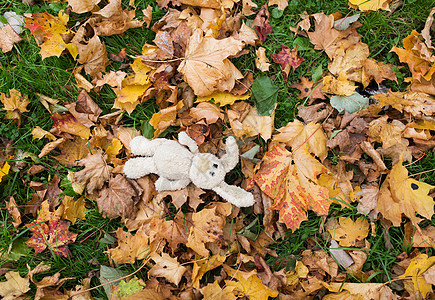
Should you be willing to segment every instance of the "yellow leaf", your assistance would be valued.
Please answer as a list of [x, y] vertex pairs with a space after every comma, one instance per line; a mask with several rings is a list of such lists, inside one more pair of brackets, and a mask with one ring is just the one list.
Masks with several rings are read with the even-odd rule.
[[252, 300], [262, 300], [267, 299], [270, 297], [277, 297], [279, 293], [275, 290], [269, 288], [263, 284], [258, 276], [254, 273], [249, 273], [238, 270], [235, 270], [226, 265], [222, 266], [226, 272], [230, 277], [238, 280], [238, 282], [227, 280], [225, 281], [227, 286], [234, 287], [234, 292], [237, 292], [237, 296], [241, 297], [245, 296]]
[[150, 252], [149, 238], [145, 232], [144, 233], [143, 226], [142, 229], [139, 229], [134, 236], [130, 232], [125, 232], [122, 228], [118, 228], [116, 234], [118, 241], [118, 246], [114, 248], [108, 250], [109, 259], [113, 260], [119, 264], [123, 264], [127, 263], [134, 264], [136, 260], [141, 260], [148, 256]]
[[[343, 300], [350, 299], [354, 300], [375, 299], [398, 299], [398, 297], [392, 293], [392, 291], [389, 287], [382, 283], [344, 283], [332, 282], [327, 286], [330, 291], [339, 294], [331, 294], [327, 295], [322, 299], [331, 300]], [[344, 290], [344, 292], [338, 292]]]
[[9, 173], [10, 167], [10, 166], [7, 161], [6, 161], [3, 166], [4, 167], [0, 168], [0, 182], [1, 182], [3, 177]]
[[221, 105], [219, 106], [232, 105], [235, 101], [240, 100], [245, 100], [249, 98], [250, 94], [248, 93], [244, 95], [234, 95], [230, 93], [220, 92], [214, 92], [214, 93], [208, 96], [202, 96], [197, 98], [197, 102], [201, 102], [210, 101], [213, 99], [215, 103]]
[[367, 220], [362, 217], [358, 218], [354, 223], [350, 218], [343, 217], [339, 217], [339, 223], [340, 227], [338, 228], [327, 229], [332, 236], [333, 239], [338, 241], [341, 246], [348, 247], [354, 247], [357, 240], [361, 240], [365, 238], [368, 234], [369, 230], [369, 224]]
[[424, 272], [430, 268], [431, 266], [435, 264], [435, 256], [429, 257], [425, 254], [420, 254], [412, 260], [410, 264], [404, 273], [396, 278], [404, 278], [411, 277], [413, 284], [414, 292], [420, 291], [424, 299], [428, 293], [432, 291], [432, 285], [426, 282], [425, 278], [422, 276]]
[[6, 118], [9, 119], [20, 119], [20, 117], [21, 113], [26, 112], [28, 111], [26, 107], [30, 102], [24, 97], [22, 97], [20, 92], [14, 89], [10, 89], [12, 90], [9, 90], [9, 95], [3, 94], [5, 93], [0, 93], [0, 100], [4, 105], [4, 110], [6, 110]]
[[121, 150], [123, 146], [120, 140], [115, 138], [114, 138], [111, 143], [107, 148], [105, 152], [107, 154], [108, 158], [109, 161], [117, 156]]
[[195, 260], [193, 267], [192, 274], [193, 287], [199, 289], [200, 284], [199, 283], [199, 282], [205, 273], [223, 264], [223, 263], [226, 259], [226, 256], [217, 254], [218, 255], [213, 255], [213, 256], [206, 259], [199, 259]]
[[358, 8], [362, 11], [375, 11], [380, 9], [385, 10], [390, 10], [388, 5], [391, 0], [349, 0], [349, 4], [351, 4], [351, 6], [358, 6]]
[[336, 79], [333, 75], [328, 75], [323, 78], [323, 86], [322, 88], [323, 92], [333, 94], [345, 96], [351, 96], [355, 91], [356, 86], [354, 82], [348, 80], [344, 74], [345, 73], [341, 73]]
[[86, 203], [83, 197], [78, 198], [80, 199], [74, 200], [74, 198], [69, 196], [65, 196], [62, 201], [60, 208], [62, 212], [61, 218], [71, 221], [73, 225], [77, 219], [81, 219], [82, 220], [84, 219], [87, 212], [87, 210], [85, 207], [85, 203]]
[[213, 284], [209, 284], [200, 290], [203, 295], [204, 295], [204, 299], [211, 300], [235, 300], [238, 298], [234, 295], [233, 291], [235, 287], [226, 286], [222, 289], [217, 281], [216, 280]]
[[38, 126], [37, 126], [32, 130], [31, 134], [32, 132], [33, 139], [40, 139], [45, 137], [46, 138], [52, 141], [56, 140], [56, 138], [54, 135]]
[[381, 187], [377, 206], [377, 210], [382, 213], [383, 216], [393, 222], [393, 226], [400, 226], [402, 213], [406, 215], [416, 227], [421, 219], [416, 216], [416, 212], [427, 219], [431, 219], [434, 213], [434, 203], [433, 198], [428, 195], [429, 191], [435, 186], [409, 178], [407, 169], [402, 164], [402, 159], [394, 166]]

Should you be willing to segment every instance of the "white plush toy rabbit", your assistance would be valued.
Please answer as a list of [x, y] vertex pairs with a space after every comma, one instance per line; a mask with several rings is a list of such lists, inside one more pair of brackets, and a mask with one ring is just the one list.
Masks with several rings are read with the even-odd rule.
[[189, 137], [184, 131], [179, 134], [179, 141], [160, 138], [149, 140], [142, 136], [138, 136], [133, 139], [130, 144], [132, 153], [137, 156], [142, 156], [129, 159], [124, 166], [124, 172], [127, 177], [132, 179], [136, 179], [151, 173], [159, 175], [159, 179], [155, 183], [156, 191], [175, 190], [183, 189], [191, 182], [200, 188], [205, 189], [211, 189], [227, 201], [239, 207], [245, 207], [252, 206], [255, 202], [252, 194], [236, 186], [228, 185], [224, 180], [226, 173], [233, 169], [237, 165], [239, 157], [239, 152], [237, 144], [233, 136], [228, 137], [226, 143], [226, 154], [220, 158], [208, 153], [199, 153], [197, 143]]

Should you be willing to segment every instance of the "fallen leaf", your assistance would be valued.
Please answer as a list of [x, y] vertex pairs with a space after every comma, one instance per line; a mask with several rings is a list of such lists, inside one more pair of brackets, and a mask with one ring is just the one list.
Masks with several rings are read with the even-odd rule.
[[314, 100], [319, 99], [325, 99], [325, 97], [322, 92], [323, 85], [322, 81], [319, 81], [315, 84], [307, 78], [306, 77], [302, 77], [300, 83], [294, 83], [290, 85], [290, 86], [299, 90], [300, 92], [298, 96], [299, 99], [303, 99], [307, 97], [309, 98], [308, 104], [311, 104]]
[[66, 257], [71, 257], [71, 254], [67, 246], [69, 243], [73, 243], [76, 239], [77, 235], [76, 233], [72, 233], [68, 231], [69, 227], [69, 222], [55, 218], [48, 220], [48, 226], [45, 222], [41, 222], [38, 218], [29, 224], [26, 225], [29, 229], [32, 234], [31, 238], [26, 242], [27, 245], [35, 250], [35, 253], [40, 253], [48, 247], [54, 254], [60, 255]]
[[[132, 197], [136, 197], [140, 196], [139, 191], [133, 188], [124, 176], [119, 174], [109, 180], [108, 186], [100, 190], [97, 200], [99, 211], [104, 216], [108, 218], [115, 218], [120, 216], [124, 218], [132, 218], [136, 212], [136, 207], [134, 206], [135, 202]], [[76, 175], [77, 178], [77, 172]]]
[[260, 279], [256, 274], [251, 272], [249, 273], [238, 270], [235, 270], [226, 265], [223, 266], [226, 273], [232, 278], [238, 280], [238, 282], [231, 280], [226, 280], [226, 286], [230, 287], [234, 287], [234, 291], [239, 298], [245, 296], [251, 299], [259, 300], [262, 299], [267, 299], [270, 297], [277, 297], [279, 293], [275, 290], [273, 290], [263, 284]]
[[90, 129], [86, 127], [77, 120], [72, 114], [66, 113], [61, 114], [57, 113], [50, 116], [53, 121], [53, 126], [61, 132], [64, 132], [81, 137], [83, 139], [89, 139], [91, 134]]
[[342, 114], [342, 113], [346, 112], [350, 114], [352, 114], [360, 110], [362, 110], [369, 107], [369, 98], [365, 97], [360, 94], [356, 92], [349, 96], [343, 96], [335, 95], [330, 98], [330, 103], [333, 108], [337, 109], [338, 112]]
[[328, 75], [323, 78], [323, 84], [322, 91], [326, 93], [334, 94], [344, 96], [350, 96], [354, 94], [355, 92], [356, 86], [354, 82], [349, 80], [341, 73], [336, 79], [333, 75]]
[[18, 272], [10, 271], [5, 274], [6, 281], [0, 283], [0, 296], [2, 296], [4, 300], [11, 300], [16, 299], [30, 290], [29, 277], [22, 278]]
[[87, 189], [88, 193], [92, 194], [96, 191], [102, 188], [103, 184], [110, 178], [110, 174], [113, 167], [106, 164], [106, 158], [99, 152], [93, 155], [89, 155], [85, 158], [81, 159], [78, 163], [78, 165], [86, 167], [82, 170], [74, 173], [74, 179], [78, 182], [82, 184], [86, 184]]
[[166, 253], [162, 253], [162, 256], [154, 252], [150, 254], [150, 258], [156, 263], [148, 272], [150, 276], [163, 277], [170, 282], [178, 286], [178, 285], [182, 278], [183, 274], [187, 271], [186, 267], [180, 265], [176, 258], [172, 258]]
[[396, 92], [388, 91], [388, 94], [377, 94], [372, 97], [377, 100], [380, 107], [383, 107], [387, 105], [390, 105], [397, 110], [402, 111], [414, 117], [420, 118], [423, 116], [432, 116], [435, 112], [435, 100], [429, 95], [424, 93], [418, 92]]
[[78, 136], [71, 140], [67, 140], [56, 147], [60, 150], [61, 154], [53, 157], [61, 163], [65, 165], [72, 166], [79, 166], [79, 161], [87, 157], [87, 156], [97, 152], [98, 150], [93, 147], [89, 142], [89, 141]]
[[278, 9], [280, 10], [284, 10], [288, 5], [288, 0], [269, 0], [269, 6], [276, 5], [278, 5]]
[[215, 123], [220, 119], [222, 120], [224, 119], [224, 115], [218, 105], [206, 102], [200, 102], [196, 107], [192, 107], [190, 110], [190, 114], [194, 119], [198, 121], [204, 119], [207, 125]]
[[47, 13], [42, 13], [32, 14], [30, 18], [26, 18], [26, 26], [35, 37], [37, 40], [42, 41], [40, 53], [43, 59], [52, 56], [60, 56], [64, 50], [68, 50], [73, 58], [76, 58], [78, 54], [77, 46], [72, 43], [66, 43], [62, 37], [67, 36], [72, 32], [66, 28], [69, 16], [62, 11], [60, 11], [57, 18]]
[[354, 7], [356, 6], [362, 11], [376, 11], [380, 9], [385, 10], [389, 10], [389, 6], [387, 5], [392, 1], [390, 0], [349, 0], [349, 4]]
[[382, 83], [386, 79], [398, 82], [396, 75], [393, 70], [393, 65], [389, 64], [385, 64], [377, 61], [373, 59], [365, 59], [360, 61], [363, 68], [362, 71], [362, 83], [366, 86], [371, 80], [375, 80], [378, 85]]
[[234, 103], [235, 101], [240, 100], [245, 100], [250, 98], [250, 94], [249, 93], [244, 95], [234, 95], [230, 93], [216, 92], [214, 92], [214, 93], [208, 96], [197, 97], [197, 102], [201, 102], [210, 101], [213, 99], [215, 103], [222, 107], [222, 106], [235, 104]]
[[260, 116], [270, 115], [274, 111], [279, 89], [268, 76], [262, 76], [255, 79], [251, 88], [252, 98], [254, 100], [257, 111]]
[[[327, 300], [350, 299], [390, 299], [395, 300], [400, 298], [391, 292], [393, 291], [387, 286], [382, 283], [344, 283], [332, 282], [328, 287], [329, 290], [339, 294], [331, 294], [324, 297]], [[346, 290], [343, 292], [339, 291]]]
[[6, 161], [0, 169], [0, 182], [2, 181], [3, 177], [7, 175], [9, 173], [10, 167], [9, 163]]
[[9, 202], [6, 202], [6, 206], [10, 215], [12, 216], [13, 220], [12, 224], [16, 229], [21, 223], [21, 215], [18, 209], [17, 205], [12, 195], [9, 200]]
[[369, 229], [369, 225], [368, 221], [364, 218], [360, 217], [354, 222], [349, 218], [343, 217], [339, 217], [339, 227], [331, 228], [332, 229], [327, 229], [332, 236], [332, 239], [337, 240], [341, 246], [348, 247], [354, 247], [357, 241], [364, 239], [368, 235]]
[[256, 51], [256, 53], [255, 64], [258, 69], [263, 72], [269, 71], [270, 64], [268, 59], [266, 56], [266, 49], [263, 47], [259, 47]]
[[68, 5], [71, 6], [72, 11], [79, 14], [85, 13], [90, 11], [102, 0], [90, 0], [92, 1], [84, 0], [68, 0]]
[[308, 145], [305, 145], [293, 154], [285, 149], [286, 148], [277, 142], [264, 156], [259, 169], [256, 173], [254, 179], [263, 192], [274, 199], [271, 209], [279, 210], [279, 221], [285, 223], [289, 229], [295, 230], [300, 226], [301, 222], [307, 219], [307, 213], [308, 209], [312, 210], [319, 214], [324, 215], [328, 214], [330, 203], [328, 189], [316, 184], [318, 175], [324, 173], [329, 173], [327, 169], [308, 153]]
[[425, 254], [420, 254], [412, 259], [409, 265], [405, 271], [405, 273], [396, 278], [402, 278], [406, 280], [412, 280], [413, 286], [409, 286], [405, 285], [405, 287], [411, 287], [408, 291], [412, 294], [420, 292], [422, 296], [425, 299], [428, 293], [432, 292], [432, 284], [426, 282], [425, 277], [422, 276], [431, 266], [435, 264], [435, 257], [429, 257]]
[[302, 263], [308, 267], [311, 273], [319, 273], [323, 275], [328, 274], [333, 278], [337, 277], [339, 267], [335, 260], [322, 250], [318, 250], [314, 251], [310, 250], [304, 250], [301, 255], [302, 257]]
[[418, 223], [422, 220], [416, 216], [416, 213], [426, 218], [430, 219], [434, 213], [434, 199], [428, 195], [429, 191], [434, 188], [432, 185], [409, 178], [407, 169], [402, 164], [401, 160], [395, 165], [394, 165], [386, 179], [382, 185], [379, 193], [379, 197], [377, 206], [377, 210], [382, 213], [383, 217], [391, 221], [394, 226], [400, 226], [402, 219], [402, 213], [410, 219], [414, 226], [418, 227]]
[[251, 25], [256, 31], [261, 42], [264, 42], [269, 34], [272, 33], [273, 30], [269, 22], [269, 13], [267, 3], [264, 3], [262, 7], [261, 7]]
[[21, 114], [24, 112], [28, 112], [27, 108], [26, 108], [29, 103], [30, 103], [27, 98], [26, 96], [22, 97], [20, 92], [14, 89], [10, 89], [12, 90], [9, 90], [9, 95], [2, 93], [0, 93], [0, 100], [4, 105], [4, 110], [6, 110], [6, 114], [5, 118], [8, 119], [16, 119], [20, 120], [21, 118]]
[[202, 287], [200, 290], [204, 297], [204, 299], [215, 300], [235, 300], [238, 298], [234, 295], [233, 290], [236, 288], [232, 286], [226, 286], [223, 288], [221, 288], [218, 282], [214, 281], [211, 285], [211, 283], [206, 286]]
[[108, 250], [108, 254], [109, 258], [119, 264], [124, 264], [128, 263], [133, 264], [138, 260], [141, 260], [145, 258], [149, 255], [151, 251], [149, 238], [142, 228], [137, 231], [135, 235], [133, 235], [129, 232], [125, 232], [122, 228], [118, 228], [116, 232], [116, 236], [118, 241], [118, 246], [114, 248]]
[[192, 88], [197, 96], [206, 96], [212, 94], [215, 90], [226, 91], [223, 87], [224, 83], [228, 84], [230, 91], [234, 86], [235, 80], [243, 78], [243, 76], [228, 59], [228, 56], [237, 54], [244, 46], [242, 42], [238, 41], [233, 38], [229, 38], [218, 40], [211, 37], [204, 37], [202, 31], [198, 29], [193, 32], [188, 42], [184, 59], [178, 67], [178, 71], [184, 75], [184, 79]]
[[272, 53], [271, 56], [274, 62], [280, 64], [282, 68], [284, 81], [288, 81], [287, 80], [291, 67], [294, 71], [305, 59], [301, 57], [297, 54], [298, 50], [298, 46], [292, 49], [282, 44], [282, 48], [281, 52], [277, 53]]
[[200, 287], [200, 281], [205, 274], [205, 273], [216, 268], [224, 263], [226, 259], [226, 256], [217, 254], [203, 260], [195, 260], [192, 271], [192, 275], [193, 287], [197, 289], [201, 288]]
[[46, 138], [52, 141], [56, 140], [56, 138], [54, 135], [38, 126], [36, 126], [32, 131], [31, 133], [34, 139], [39, 139]]
[[11, 25], [8, 24], [0, 28], [0, 49], [1, 47], [3, 53], [5, 53], [11, 51], [15, 43], [17, 43], [21, 41], [22, 40], [20, 36], [15, 32], [11, 26]]
[[367, 134], [370, 138], [372, 142], [373, 141], [382, 143], [382, 148], [386, 149], [402, 142], [402, 132], [405, 130], [406, 126], [398, 120], [394, 120], [390, 123], [388, 123], [388, 117], [386, 115], [374, 120], [368, 125], [367, 130]]
[[59, 207], [58, 210], [62, 211], [61, 218], [69, 220], [73, 224], [75, 223], [77, 219], [84, 220], [87, 212], [87, 210], [85, 206], [86, 202], [83, 197], [78, 198], [80, 199], [74, 200], [74, 198], [69, 196], [65, 196], [62, 201], [62, 203]]

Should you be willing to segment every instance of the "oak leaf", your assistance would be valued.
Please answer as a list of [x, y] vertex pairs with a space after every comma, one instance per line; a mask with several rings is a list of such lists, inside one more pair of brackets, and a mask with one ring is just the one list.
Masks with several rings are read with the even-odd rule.
[[227, 38], [219, 40], [209, 37], [204, 37], [202, 31], [198, 29], [193, 32], [188, 42], [184, 59], [178, 67], [178, 71], [184, 74], [184, 79], [192, 88], [197, 96], [206, 96], [211, 94], [217, 90], [224, 91], [223, 85], [227, 82], [230, 91], [234, 86], [235, 80], [243, 78], [243, 76], [228, 59], [228, 56], [237, 54], [244, 47], [243, 43], [232, 38]]
[[127, 263], [134, 264], [136, 260], [141, 260], [148, 256], [150, 252], [150, 243], [148, 235], [145, 233], [144, 228], [138, 230], [134, 236], [130, 232], [125, 232], [122, 228], [118, 228], [116, 232], [116, 236], [118, 240], [118, 246], [115, 248], [109, 249], [108, 252], [109, 259], [113, 260], [119, 264], [123, 264]]
[[60, 11], [57, 18], [47, 13], [32, 14], [30, 18], [26, 18], [26, 27], [30, 29], [32, 35], [34, 35], [36, 39], [42, 41], [40, 53], [43, 59], [52, 56], [60, 56], [64, 50], [68, 50], [74, 59], [78, 56], [78, 51], [77, 46], [72, 43], [66, 43], [62, 37], [67, 36], [72, 33], [72, 32], [66, 28], [69, 16], [62, 11]]
[[108, 186], [100, 190], [97, 200], [99, 211], [104, 216], [108, 218], [115, 218], [119, 216], [126, 218], [132, 218], [136, 212], [135, 202], [133, 198], [139, 196], [139, 191], [133, 188], [124, 176], [119, 174], [109, 180]]
[[428, 195], [430, 190], [435, 186], [409, 178], [407, 169], [402, 164], [401, 160], [395, 165], [394, 165], [386, 179], [382, 185], [379, 193], [379, 197], [377, 205], [377, 210], [382, 213], [383, 217], [391, 221], [394, 226], [400, 226], [402, 219], [402, 213], [409, 218], [415, 227], [419, 230], [418, 223], [422, 220], [415, 215], [417, 213], [426, 218], [431, 219], [434, 213], [434, 199]]
[[97, 154], [89, 155], [85, 158], [82, 159], [77, 163], [81, 166], [85, 166], [84, 169], [75, 173], [74, 178], [79, 183], [87, 185], [87, 191], [91, 194], [98, 190], [102, 188], [103, 184], [110, 178], [111, 170], [114, 168], [106, 164], [106, 157], [99, 152], [95, 153]]
[[297, 229], [300, 225], [302, 221], [307, 220], [307, 213], [308, 209], [312, 210], [319, 214], [324, 215], [328, 214], [330, 202], [328, 189], [317, 184], [317, 179], [318, 175], [328, 173], [328, 169], [308, 153], [308, 145], [305, 145], [293, 153], [289, 152], [282, 144], [276, 143], [272, 147], [264, 156], [259, 169], [255, 175], [254, 179], [263, 192], [274, 199], [274, 204], [269, 208], [279, 210], [279, 221], [285, 223], [287, 227], [293, 230]]
[[275, 290], [273, 290], [263, 284], [259, 277], [255, 273], [251, 272], [249, 273], [238, 270], [235, 270], [226, 265], [223, 266], [225, 271], [230, 277], [238, 280], [238, 282], [231, 280], [226, 280], [226, 286], [230, 287], [234, 287], [233, 292], [239, 297], [247, 296], [249, 299], [258, 300], [268, 299], [270, 297], [277, 297], [279, 293]]
[[365, 238], [368, 234], [369, 230], [369, 224], [367, 220], [361, 217], [354, 222], [349, 218], [344, 217], [340, 217], [338, 223], [339, 221], [339, 227], [331, 228], [332, 229], [327, 229], [332, 236], [332, 239], [338, 241], [341, 246], [348, 247], [354, 247], [357, 241], [357, 240], [361, 240]]
[[297, 54], [298, 48], [298, 46], [292, 49], [282, 44], [282, 48], [281, 52], [277, 53], [272, 53], [271, 56], [274, 62], [280, 64], [282, 68], [284, 81], [288, 81], [287, 80], [291, 67], [294, 71], [305, 59], [301, 57]]
[[187, 268], [183, 266], [178, 262], [176, 258], [171, 258], [168, 254], [163, 252], [161, 256], [154, 252], [150, 254], [150, 257], [156, 264], [148, 271], [149, 275], [159, 277], [164, 277], [170, 282], [178, 286], [179, 283], [182, 278], [183, 274], [187, 271]]
[[22, 278], [18, 272], [10, 271], [5, 274], [6, 281], [0, 283], [0, 295], [3, 300], [12, 300], [18, 298], [25, 293], [30, 290], [29, 281], [29, 277]]
[[3, 54], [12, 50], [14, 44], [19, 42], [22, 40], [21, 38], [13, 29], [10, 24], [6, 24], [6, 25], [0, 28], [0, 49], [1, 47]]
[[20, 92], [14, 89], [10, 89], [12, 90], [9, 90], [9, 95], [2, 93], [0, 93], [0, 100], [4, 105], [4, 110], [6, 110], [6, 114], [5, 118], [8, 119], [16, 119], [20, 120], [21, 118], [21, 114], [28, 111], [26, 107], [30, 103], [27, 98], [28, 97], [22, 97]]
[[48, 224], [44, 222], [42, 224], [39, 218], [35, 220], [29, 224], [26, 225], [29, 229], [32, 234], [31, 238], [26, 242], [27, 245], [35, 250], [35, 253], [40, 253], [48, 247], [54, 253], [66, 257], [71, 257], [71, 253], [67, 247], [67, 244], [72, 243], [76, 240], [77, 234], [68, 231], [69, 226], [69, 222], [56, 218], [48, 219]]

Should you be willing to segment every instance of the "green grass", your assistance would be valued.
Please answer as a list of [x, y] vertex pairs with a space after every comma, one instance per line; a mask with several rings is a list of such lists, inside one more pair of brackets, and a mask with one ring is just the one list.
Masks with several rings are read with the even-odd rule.
[[[71, 73], [76, 63], [69, 54], [42, 60], [33, 37], [26, 31], [22, 42], [15, 45], [13, 50], [7, 54], [0, 53], [0, 92], [6, 93], [13, 87], [29, 98], [28, 112], [23, 114], [20, 128], [17, 122], [5, 119], [5, 111], [0, 109], [0, 140], [13, 140], [12, 149], [37, 155], [45, 144], [43, 140], [33, 140], [31, 130], [37, 126], [47, 130], [52, 129], [52, 121], [49, 113], [39, 101], [38, 93], [58, 100], [62, 103], [75, 101], [79, 92], [75, 87]], [[36, 281], [60, 271], [62, 277], [71, 277], [63, 287], [70, 289], [97, 270], [100, 264], [109, 265], [105, 244], [99, 242], [105, 234], [113, 234], [117, 228], [125, 226], [117, 219], [104, 219], [99, 213], [95, 203], [89, 199], [90, 210], [84, 220], [78, 220], [69, 230], [78, 234], [77, 241], [69, 246], [72, 258], [64, 258], [51, 255], [50, 251], [22, 256], [16, 261], [8, 262], [23, 276], [27, 274], [27, 265], [33, 268], [41, 262], [49, 262], [51, 270], [36, 276]], [[430, 7], [435, 5], [433, 0], [406, 0], [392, 15], [385, 11], [362, 13], [359, 20], [363, 25], [357, 30], [362, 36], [362, 41], [368, 44], [372, 59], [403, 66], [394, 53], [389, 52], [392, 46], [402, 46], [402, 40], [414, 29], [421, 32]], [[31, 176], [23, 172], [11, 172], [0, 185], [0, 243], [0, 247], [4, 250], [17, 246], [30, 236], [25, 225], [13, 228], [5, 203], [12, 195], [20, 207], [25, 205], [34, 191], [29, 186], [30, 181], [49, 183], [55, 175], [61, 178], [61, 188], [65, 194], [72, 193], [64, 181], [68, 171], [78, 169], [64, 167], [48, 155], [37, 161], [47, 168], [44, 172]], [[271, 77], [279, 88], [275, 127], [280, 128], [296, 117], [295, 107], [304, 101], [297, 97], [299, 91], [287, 86], [303, 76], [310, 78], [319, 65], [326, 71], [329, 60], [325, 53], [312, 49], [300, 50], [299, 54], [306, 60], [296, 70], [289, 73], [288, 84], [283, 80], [280, 66], [273, 63], [270, 72], [263, 73], [256, 70], [254, 62], [255, 54], [254, 47], [249, 47], [250, 53], [234, 60], [241, 72], [252, 71], [255, 77], [266, 75]], [[306, 12], [311, 14], [320, 12], [331, 13], [339, 11], [344, 15], [358, 13], [347, 6], [347, 0], [324, 1], [320, 0], [292, 0], [280, 19], [269, 18], [274, 31], [263, 45], [270, 60], [270, 54], [279, 52], [282, 45], [294, 47], [294, 35], [289, 31], [289, 26], [295, 27], [300, 20], [299, 14]], [[372, 244], [363, 271], [373, 270], [377, 273], [370, 282], [384, 282], [391, 278], [390, 272], [398, 254], [411, 251], [403, 246], [403, 227], [385, 229], [377, 222], [377, 231], [366, 239]], [[327, 245], [319, 231], [322, 219], [310, 211], [309, 218], [294, 232], [289, 232], [272, 246], [277, 251], [279, 258], [268, 257], [267, 262], [278, 270], [280, 266], [291, 266], [302, 250], [307, 249], [308, 242], [317, 248], [327, 250]], [[116, 54], [123, 48], [127, 48], [128, 56], [138, 56], [144, 43], [152, 43], [155, 34], [149, 29], [129, 29], [123, 36], [102, 37], [109, 53]], [[0, 5], [0, 15], [6, 11], [14, 11], [20, 14], [27, 13], [47, 12], [56, 15], [67, 4], [43, 2], [33, 6], [27, 6], [18, 1], [9, 0]], [[414, 178], [435, 185], [435, 154], [430, 150], [423, 158], [408, 167], [410, 174], [420, 173]], [[125, 114], [122, 119], [122, 125], [139, 129], [158, 109], [155, 103], [151, 100], [139, 105], [131, 115]], [[98, 94], [94, 92], [89, 93], [105, 114], [111, 112], [115, 95], [109, 87], [105, 86]], [[149, 4], [153, 6], [153, 23], [161, 18], [165, 12], [158, 11], [156, 3], [150, 0], [137, 0], [137, 14]], [[329, 217], [356, 217], [356, 208], [340, 210], [339, 205], [332, 205]], [[404, 90], [406, 83], [388, 82], [387, 86], [395, 90]], [[71, 14], [70, 26], [88, 16]], [[129, 273], [137, 269], [140, 264], [119, 266]], [[100, 299], [106, 298], [101, 288], [93, 291], [93, 296]], [[23, 215], [23, 224], [28, 224], [35, 218], [31, 215]], [[119, 69], [120, 63], [112, 62], [107, 71]], [[241, 176], [240, 168], [230, 175], [231, 180]], [[406, 78], [409, 73], [406, 67], [399, 70]], [[28, 165], [35, 162], [28, 156], [23, 159]], [[147, 274], [143, 270], [137, 276], [145, 279]], [[99, 285], [95, 276], [92, 280], [92, 286]], [[432, 255], [432, 249], [422, 249], [422, 251]], [[393, 247], [386, 248], [386, 237]], [[435, 219], [425, 223], [435, 225]], [[0, 260], [0, 267], [6, 261]], [[262, 2], [256, 1], [260, 8]]]

